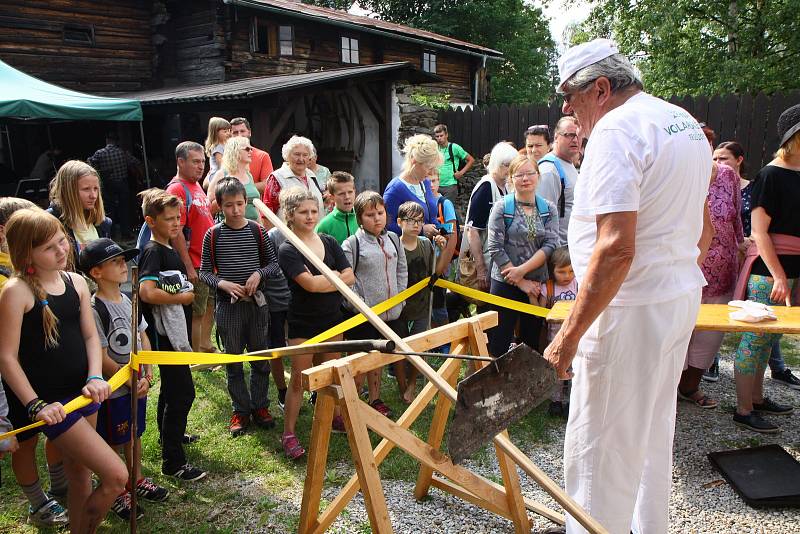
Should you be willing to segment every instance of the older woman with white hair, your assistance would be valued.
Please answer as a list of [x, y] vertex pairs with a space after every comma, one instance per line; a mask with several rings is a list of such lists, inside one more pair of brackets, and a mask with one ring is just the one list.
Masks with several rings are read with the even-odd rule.
[[507, 184], [509, 166], [512, 160], [516, 157], [517, 153], [513, 146], [505, 142], [500, 142], [494, 146], [491, 152], [487, 172], [476, 184], [471, 193], [468, 205], [465, 229], [466, 238], [461, 243], [467, 254], [459, 256], [466, 262], [474, 261], [474, 268], [476, 272], [479, 288], [488, 291], [490, 284], [491, 261], [487, 245], [487, 231], [489, 215], [493, 204], [502, 198], [507, 192]]
[[249, 165], [251, 161], [253, 148], [250, 144], [249, 138], [242, 136], [230, 138], [225, 144], [220, 168], [214, 175], [209, 183], [208, 196], [211, 201], [212, 213], [218, 212], [222, 207], [217, 204], [215, 192], [216, 185], [223, 177], [236, 177], [245, 187], [247, 203], [245, 213], [245, 218], [256, 221], [260, 220], [258, 212], [252, 201], [260, 197], [260, 193], [256, 187], [254, 178], [249, 171]]
[[[301, 187], [311, 192], [314, 197], [318, 199], [320, 215], [324, 214], [323, 190], [315, 174], [309, 167], [312, 155], [317, 153], [311, 139], [301, 136], [293, 136], [282, 146], [282, 156], [284, 160], [282, 167], [274, 170], [267, 180], [263, 196], [263, 201], [268, 208], [280, 216], [283, 216], [280, 204], [279, 197], [281, 191], [293, 187]], [[264, 220], [265, 226], [270, 226], [268, 222]]]
[[408, 201], [416, 202], [422, 206], [424, 214], [423, 234], [430, 239], [438, 232], [436, 224], [438, 212], [437, 201], [433, 194], [428, 178], [442, 163], [442, 157], [439, 151], [437, 142], [427, 135], [423, 134], [417, 134], [405, 140], [403, 151], [405, 158], [400, 175], [392, 179], [387, 186], [383, 194], [387, 215], [387, 229], [398, 234], [402, 234], [397, 221], [399, 206]]

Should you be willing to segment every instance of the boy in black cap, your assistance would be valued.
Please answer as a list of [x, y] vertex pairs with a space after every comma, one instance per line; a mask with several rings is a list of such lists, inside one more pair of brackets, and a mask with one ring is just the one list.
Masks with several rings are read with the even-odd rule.
[[[81, 270], [96, 282], [97, 290], [92, 300], [95, 319], [103, 354], [103, 376], [108, 379], [130, 361], [132, 304], [129, 298], [120, 291], [120, 285], [128, 280], [128, 262], [139, 254], [138, 249], [124, 250], [111, 239], [103, 238], [91, 242], [80, 252], [79, 263]], [[107, 443], [118, 450], [124, 448], [125, 457], [130, 460], [131, 450], [130, 422], [131, 418], [131, 392], [127, 386], [123, 386], [112, 393], [111, 397], [103, 403], [98, 413], [97, 430]], [[141, 436], [145, 429], [147, 399], [146, 395], [153, 382], [152, 366], [142, 365], [137, 388], [138, 406], [136, 447], [141, 460]], [[154, 502], [161, 502], [167, 499], [169, 493], [167, 489], [158, 486], [142, 476], [140, 460], [136, 466], [137, 494], [144, 499]], [[129, 520], [131, 512], [130, 486], [117, 498], [111, 508], [122, 520]], [[138, 346], [143, 350], [150, 350], [149, 338], [142, 334], [147, 328], [147, 322], [141, 317], [138, 329], [139, 337]], [[136, 517], [141, 517], [144, 513], [139, 509]]]

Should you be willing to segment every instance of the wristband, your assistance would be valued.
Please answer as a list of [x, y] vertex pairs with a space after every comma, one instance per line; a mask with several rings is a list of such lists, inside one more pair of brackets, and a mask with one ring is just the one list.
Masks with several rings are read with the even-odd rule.
[[102, 376], [94, 375], [90, 375], [86, 380], [86, 384], [93, 380], [98, 380], [105, 381], [105, 380]]
[[48, 404], [48, 403], [38, 398], [35, 398], [26, 405], [27, 414], [30, 421], [36, 422], [36, 417]]

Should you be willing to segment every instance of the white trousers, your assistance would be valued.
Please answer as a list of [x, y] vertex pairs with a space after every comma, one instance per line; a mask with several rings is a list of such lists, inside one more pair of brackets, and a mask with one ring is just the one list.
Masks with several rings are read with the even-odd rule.
[[[566, 491], [612, 534], [659, 534], [668, 532], [668, 505], [672, 475], [672, 449], [675, 425], [676, 391], [683, 367], [687, 348], [699, 308], [701, 294], [699, 290], [666, 302], [642, 306], [608, 307], [591, 326], [580, 342], [577, 355], [573, 363], [574, 376], [564, 450]], [[571, 534], [587, 532], [571, 517], [567, 515], [567, 532]]]

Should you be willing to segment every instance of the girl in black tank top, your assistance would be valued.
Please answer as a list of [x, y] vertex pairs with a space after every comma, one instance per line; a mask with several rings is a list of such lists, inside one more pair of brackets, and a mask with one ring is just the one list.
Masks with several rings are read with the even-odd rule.
[[[71, 248], [59, 220], [44, 211], [23, 209], [13, 213], [5, 228], [9, 251], [16, 275], [5, 286], [0, 297], [0, 323], [6, 327], [0, 339], [0, 372], [9, 403], [9, 418], [17, 429], [37, 420], [46, 423], [41, 429], [64, 458], [67, 481], [69, 518], [72, 531], [95, 532], [117, 496], [123, 492], [128, 475], [125, 464], [95, 431], [96, 411], [112, 390], [102, 376], [102, 355], [86, 282], [79, 276], [64, 272]], [[21, 434], [17, 455], [25, 465], [29, 459], [35, 469], [36, 441]], [[63, 404], [81, 395], [91, 398], [89, 405], [66, 414]], [[91, 472], [98, 474], [101, 483], [94, 491], [90, 482]]]

